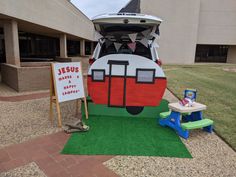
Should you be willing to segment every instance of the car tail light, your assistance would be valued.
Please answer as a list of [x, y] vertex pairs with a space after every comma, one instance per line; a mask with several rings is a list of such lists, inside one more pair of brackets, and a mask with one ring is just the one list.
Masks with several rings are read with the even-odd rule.
[[156, 62], [161, 68], [162, 65], [162, 61], [159, 59], [157, 59]]
[[89, 64], [92, 65], [95, 61], [95, 59], [94, 58], [90, 58], [89, 60]]

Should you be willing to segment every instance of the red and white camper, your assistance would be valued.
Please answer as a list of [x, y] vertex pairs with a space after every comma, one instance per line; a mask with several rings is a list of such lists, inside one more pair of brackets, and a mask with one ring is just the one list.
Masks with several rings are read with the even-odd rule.
[[111, 14], [98, 16], [93, 19], [96, 31], [97, 31], [98, 43], [95, 49], [93, 56], [89, 61], [91, 65], [89, 69], [87, 82], [89, 95], [95, 104], [105, 104], [109, 106], [122, 107], [126, 107], [128, 112], [136, 114], [142, 111], [143, 107], [148, 106], [158, 106], [164, 93], [167, 84], [165, 75], [160, 65], [160, 61], [158, 57], [156, 39], [159, 35], [159, 26], [162, 20], [160, 18], [148, 15], [138, 14], [121, 13], [117, 14]]

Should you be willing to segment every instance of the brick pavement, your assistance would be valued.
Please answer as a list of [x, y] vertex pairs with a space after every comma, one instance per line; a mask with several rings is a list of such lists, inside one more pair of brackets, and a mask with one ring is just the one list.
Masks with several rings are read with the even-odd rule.
[[112, 156], [102, 156], [70, 155], [63, 155], [59, 153], [70, 136], [62, 132], [44, 136], [19, 144], [13, 145], [0, 149], [0, 173], [6, 171], [25, 165], [31, 162], [35, 162], [44, 173], [49, 177], [101, 177], [116, 177], [117, 175], [103, 165], [103, 161], [104, 162], [114, 157]]
[[[113, 177], [117, 177], [117, 175], [103, 165], [103, 161], [104, 162], [114, 157], [112, 156], [91, 156], [81, 155], [64, 155], [60, 154], [60, 152], [64, 146], [69, 137], [70, 136], [62, 132], [44, 136], [22, 143], [13, 145], [0, 149], [0, 173], [14, 169], [25, 165], [34, 161], [44, 173], [49, 177]], [[14, 102], [18, 102], [28, 100], [38, 99], [42, 98], [49, 97], [49, 91], [41, 92], [24, 93], [20, 93], [16, 92], [2, 84], [1, 87], [0, 101]]]

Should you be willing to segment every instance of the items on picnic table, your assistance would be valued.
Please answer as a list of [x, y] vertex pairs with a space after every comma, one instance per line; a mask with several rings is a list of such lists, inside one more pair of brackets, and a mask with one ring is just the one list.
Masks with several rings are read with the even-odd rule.
[[89, 130], [89, 126], [85, 125], [80, 118], [78, 121], [77, 121], [73, 124], [66, 124], [67, 128], [63, 130], [67, 133], [82, 132], [85, 132]]
[[184, 98], [187, 98], [193, 101], [193, 102], [196, 101], [197, 91], [196, 89], [195, 89], [188, 88], [184, 90]]
[[188, 107], [194, 106], [193, 105], [196, 100], [196, 96], [197, 90], [195, 89], [189, 89], [189, 88], [185, 90], [184, 93], [184, 97], [180, 102], [179, 101], [180, 105]]
[[192, 107], [194, 102], [190, 99], [189, 98], [185, 98], [180, 101], [179, 102], [180, 105], [187, 107]]

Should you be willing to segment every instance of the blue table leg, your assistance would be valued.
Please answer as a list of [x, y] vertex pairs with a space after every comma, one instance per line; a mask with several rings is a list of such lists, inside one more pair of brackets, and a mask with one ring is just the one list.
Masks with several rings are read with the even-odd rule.
[[193, 121], [202, 120], [203, 119], [202, 112], [200, 111], [196, 111], [198, 112], [193, 112], [189, 115], [185, 116], [185, 118], [186, 122]]
[[213, 125], [209, 125], [209, 126], [203, 128], [203, 130], [209, 133], [212, 133], [213, 129]]
[[177, 131], [179, 135], [180, 136], [184, 138], [184, 139], [188, 139], [189, 135], [189, 131], [188, 130], [184, 130], [180, 127]]
[[[203, 115], [202, 111], [196, 111], [198, 112], [194, 112], [190, 115], [186, 116], [186, 120], [189, 121], [195, 121], [202, 120], [203, 119]], [[207, 132], [212, 133], [213, 130], [213, 126], [211, 124], [210, 126], [204, 127], [203, 130]]]
[[186, 139], [189, 137], [189, 131], [187, 130], [183, 130], [181, 126], [181, 113], [173, 111], [172, 111], [170, 115], [170, 116], [165, 119], [160, 119], [159, 124], [162, 126], [166, 126], [170, 127], [175, 130], [176, 130], [179, 135], [180, 136]]

